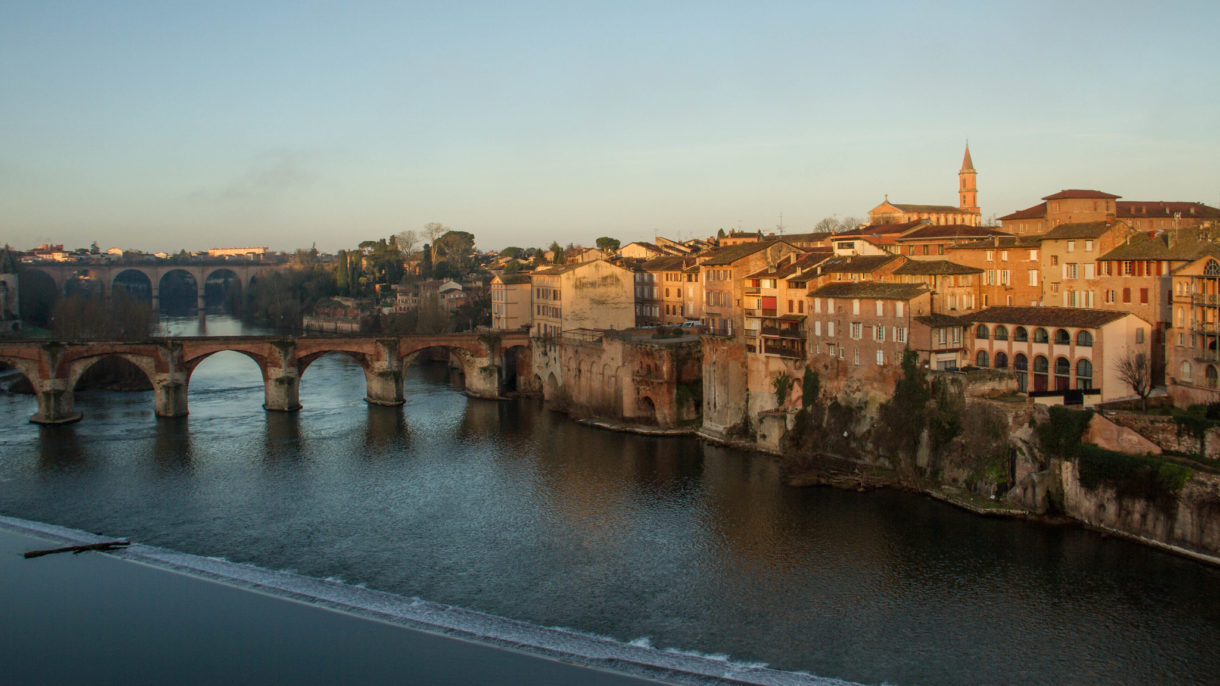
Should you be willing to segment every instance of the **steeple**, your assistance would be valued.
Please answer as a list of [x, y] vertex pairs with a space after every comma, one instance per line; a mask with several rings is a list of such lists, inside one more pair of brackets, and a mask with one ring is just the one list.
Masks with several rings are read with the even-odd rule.
[[968, 212], [971, 216], [967, 221], [970, 225], [977, 226], [981, 224], [981, 212], [977, 203], [977, 173], [973, 166], [969, 148], [967, 141], [961, 170], [959, 172], [959, 209]]

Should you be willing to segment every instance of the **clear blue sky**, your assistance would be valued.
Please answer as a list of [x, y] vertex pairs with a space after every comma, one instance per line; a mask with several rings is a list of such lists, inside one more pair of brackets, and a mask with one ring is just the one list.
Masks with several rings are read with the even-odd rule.
[[480, 248], [593, 242], [601, 234], [631, 240], [712, 235], [719, 227], [774, 228], [781, 214], [788, 232], [805, 231], [825, 215], [862, 216], [887, 194], [897, 202], [954, 204], [963, 143], [970, 140], [985, 218], [1021, 209], [1062, 188], [1096, 188], [1134, 199], [1220, 201], [1220, 3], [1074, 2], [488, 2], [64, 2], [0, 0], [0, 240], [22, 248], [44, 242], [156, 250], [246, 245], [334, 250], [436, 221], [475, 234]]

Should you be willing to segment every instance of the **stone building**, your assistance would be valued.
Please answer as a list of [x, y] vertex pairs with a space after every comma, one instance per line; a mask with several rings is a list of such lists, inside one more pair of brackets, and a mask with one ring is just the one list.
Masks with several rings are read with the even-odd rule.
[[978, 205], [977, 171], [974, 169], [968, 145], [967, 144], [961, 168], [958, 173], [959, 179], [958, 189], [959, 199], [959, 206], [895, 203], [889, 202], [887, 193], [883, 202], [869, 212], [870, 224], [882, 224], [899, 223], [924, 220], [936, 225], [950, 225], [961, 224], [978, 227], [981, 223], [981, 211]]
[[634, 274], [629, 270], [602, 260], [581, 263], [558, 265], [537, 270], [532, 275], [532, 322], [531, 335], [535, 337], [555, 337], [570, 329], [625, 329], [635, 326]]
[[806, 328], [809, 336], [807, 346], [809, 363], [824, 379], [831, 380], [849, 378], [857, 384], [872, 384], [877, 388], [884, 388], [896, 378], [904, 351], [912, 346], [911, 336], [915, 317], [929, 314], [931, 310], [931, 293], [923, 284], [864, 282], [842, 282], [820, 286], [809, 292], [810, 304]]
[[1220, 401], [1220, 248], [1209, 246], [1205, 254], [1173, 270], [1171, 278], [1173, 321], [1166, 337], [1166, 371], [1168, 391], [1178, 405]]
[[686, 257], [666, 255], [645, 261], [641, 266], [643, 270], [653, 274], [660, 306], [660, 323], [669, 326], [679, 325], [687, 320], [683, 300], [684, 271]]
[[1053, 306], [1095, 308], [1103, 299], [1099, 298], [1096, 269], [1098, 258], [1116, 247], [1131, 235], [1131, 230], [1125, 223], [1115, 220], [1061, 223], [1053, 229], [1039, 236], [1041, 260], [1039, 267], [1042, 275], [1042, 302]]
[[1151, 323], [1129, 313], [1092, 309], [1053, 307], [992, 307], [965, 317], [971, 322], [969, 347], [971, 364], [980, 368], [1009, 369], [1017, 376], [1018, 391], [1045, 403], [1082, 402], [1089, 404], [1122, 399], [1133, 395], [1133, 390], [1121, 377], [1118, 366], [1121, 359], [1142, 355], [1146, 361], [1151, 353]]
[[950, 247], [947, 251], [948, 259], [953, 262], [982, 270], [979, 276], [979, 306], [983, 308], [994, 306], [1033, 306], [1042, 302], [1042, 291], [1040, 242], [1036, 237], [1016, 236], [997, 236], [987, 239]]
[[747, 276], [743, 292], [744, 302], [744, 331], [747, 353], [803, 360], [806, 356], [806, 334], [805, 325], [808, 285], [815, 265], [829, 257], [825, 251], [788, 255], [776, 265], [767, 267]]
[[1095, 190], [1079, 189], [1066, 189], [1042, 198], [1043, 202], [1028, 208], [1000, 217], [1003, 230], [1016, 235], [1035, 235], [1044, 233], [1062, 224], [1116, 220], [1122, 220], [1136, 230], [1144, 231], [1167, 230], [1215, 225], [1220, 221], [1220, 209], [1194, 202], [1138, 201], [1120, 201], [1120, 196]]
[[975, 310], [978, 306], [982, 269], [963, 265], [945, 260], [911, 260], [894, 270], [893, 275], [899, 283], [919, 283], [928, 287], [931, 294], [931, 312], [956, 315]]
[[744, 324], [743, 294], [747, 275], [771, 265], [778, 264], [783, 258], [800, 252], [797, 248], [783, 241], [756, 241], [713, 250], [699, 265], [700, 282], [703, 287], [702, 319], [705, 333], [730, 336], [740, 334]]
[[512, 330], [529, 327], [532, 321], [532, 287], [530, 274], [498, 274], [492, 278], [491, 287], [492, 320], [491, 328], [498, 330]]
[[947, 251], [953, 247], [979, 240], [1006, 237], [1010, 235], [991, 227], [965, 225], [961, 224], [949, 225], [932, 225], [928, 224], [916, 227], [901, 234], [894, 240], [898, 253], [914, 260], [929, 260], [946, 259]]

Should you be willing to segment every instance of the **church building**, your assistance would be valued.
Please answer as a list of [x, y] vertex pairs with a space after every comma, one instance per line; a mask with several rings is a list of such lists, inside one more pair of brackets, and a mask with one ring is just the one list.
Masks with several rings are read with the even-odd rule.
[[981, 213], [977, 200], [977, 173], [973, 166], [969, 148], [967, 143], [962, 166], [959, 172], [959, 206], [890, 203], [887, 194], [883, 202], [869, 212], [870, 224], [894, 224], [925, 220], [935, 225], [950, 225], [981, 226]]

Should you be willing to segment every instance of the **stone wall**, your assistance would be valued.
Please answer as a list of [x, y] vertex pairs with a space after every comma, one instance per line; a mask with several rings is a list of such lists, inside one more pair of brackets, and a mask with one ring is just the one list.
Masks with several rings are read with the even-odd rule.
[[1220, 556], [1220, 476], [1197, 473], [1186, 483], [1172, 507], [1165, 507], [1149, 500], [1121, 497], [1112, 488], [1104, 487], [1090, 490], [1081, 486], [1076, 464], [1067, 460], [1060, 465], [1065, 514], [1089, 525], [1111, 530], [1156, 544], [1212, 557]]
[[[1112, 410], [1105, 412], [1105, 416], [1116, 424], [1126, 427], [1138, 433], [1164, 450], [1191, 455], [1199, 453], [1200, 446], [1199, 438], [1178, 424], [1172, 417], [1161, 415], [1147, 415], [1139, 413]], [[1203, 456], [1210, 459], [1220, 458], [1220, 428], [1210, 428], [1205, 433], [1205, 445]]]

